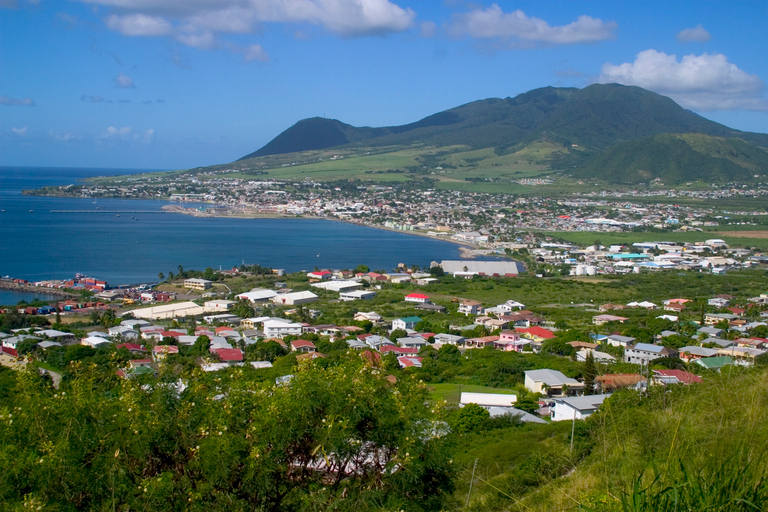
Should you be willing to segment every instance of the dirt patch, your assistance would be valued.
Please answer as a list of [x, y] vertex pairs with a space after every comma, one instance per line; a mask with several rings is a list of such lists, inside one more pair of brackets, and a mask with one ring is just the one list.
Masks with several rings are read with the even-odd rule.
[[721, 231], [716, 233], [720, 235], [732, 237], [737, 238], [749, 238], [764, 239], [768, 239], [768, 230], [762, 230], [758, 231]]

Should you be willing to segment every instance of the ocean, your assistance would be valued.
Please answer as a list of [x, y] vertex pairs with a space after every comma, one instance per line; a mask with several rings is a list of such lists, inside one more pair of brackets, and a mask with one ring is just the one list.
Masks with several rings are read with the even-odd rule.
[[[159, 273], [177, 272], [179, 264], [188, 269], [229, 268], [242, 264], [258, 264], [288, 271], [311, 270], [316, 267], [342, 269], [364, 264], [373, 269], [393, 269], [400, 263], [428, 267], [432, 260], [458, 259], [459, 253], [457, 244], [422, 237], [339, 222], [319, 219], [261, 219], [199, 218], [178, 214], [158, 213], [94, 213], [102, 210], [159, 212], [169, 202], [152, 200], [90, 199], [26, 196], [20, 191], [52, 185], [66, 185], [91, 176], [139, 173], [148, 170], [0, 167], [0, 275], [33, 280], [70, 278], [79, 273], [105, 280], [112, 286], [156, 281]], [[56, 213], [51, 210], [79, 210], [93, 213]], [[0, 295], [0, 304], [9, 303], [7, 299]]]

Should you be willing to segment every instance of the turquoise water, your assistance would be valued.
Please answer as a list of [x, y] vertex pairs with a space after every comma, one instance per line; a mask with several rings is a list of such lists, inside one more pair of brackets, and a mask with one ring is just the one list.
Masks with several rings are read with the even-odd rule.
[[97, 200], [27, 196], [21, 195], [21, 190], [50, 185], [68, 184], [89, 176], [125, 174], [145, 171], [102, 169], [68, 169], [0, 167], [0, 209], [6, 211], [0, 213], [0, 274], [32, 280], [71, 278], [78, 272], [108, 281], [111, 286], [157, 280], [158, 273], [177, 272], [179, 264], [188, 269], [229, 268], [243, 263], [256, 264], [293, 271], [310, 270], [316, 267], [342, 269], [364, 264], [373, 269], [392, 269], [399, 263], [427, 266], [434, 260], [458, 258], [458, 246], [447, 242], [333, 221], [309, 219], [256, 219], [200, 218], [177, 214], [150, 214], [54, 213], [50, 210], [124, 210], [160, 211], [165, 201], [105, 199]]

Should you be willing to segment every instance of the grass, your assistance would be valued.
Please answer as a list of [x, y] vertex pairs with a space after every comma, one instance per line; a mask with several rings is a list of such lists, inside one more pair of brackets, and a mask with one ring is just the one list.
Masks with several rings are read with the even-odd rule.
[[496, 388], [485, 386], [468, 384], [454, 383], [429, 383], [430, 393], [433, 400], [445, 400], [450, 405], [458, 405], [460, 398], [461, 392], [487, 393], [498, 394], [516, 394], [516, 391], [512, 389]]

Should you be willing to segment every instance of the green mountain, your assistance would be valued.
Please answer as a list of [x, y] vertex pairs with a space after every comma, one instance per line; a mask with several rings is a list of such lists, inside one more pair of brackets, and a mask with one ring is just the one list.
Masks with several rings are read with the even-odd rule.
[[756, 174], [762, 174], [768, 171], [768, 152], [746, 141], [712, 136], [696, 133], [684, 134], [661, 134], [616, 144], [592, 158], [573, 173], [576, 178], [597, 178], [616, 183], [627, 183], [632, 184], [650, 181], [659, 177], [667, 185], [695, 181], [711, 182], [748, 181]]
[[[758, 147], [768, 148], [768, 135], [742, 132], [708, 120], [679, 106], [671, 99], [638, 87], [596, 83], [583, 89], [544, 87], [510, 98], [493, 98], [473, 102], [429, 116], [411, 124], [387, 127], [355, 127], [334, 119], [313, 118], [300, 121], [280, 134], [262, 148], [243, 157], [240, 161], [261, 157], [330, 149], [378, 148], [389, 151], [418, 147], [445, 148], [463, 147], [464, 151], [491, 150], [496, 156], [511, 155], [542, 144], [554, 149], [538, 160], [551, 168], [577, 168], [580, 176], [602, 178], [621, 183], [632, 183], [659, 176], [668, 184], [700, 178], [719, 181], [737, 176], [751, 176], [768, 170]], [[695, 149], [678, 138], [653, 139], [657, 134], [700, 134], [725, 140], [740, 141], [726, 147], [720, 142], [721, 152], [738, 154], [729, 158], [701, 148]], [[632, 162], [630, 169], [645, 171], [637, 179], [625, 174], [627, 162]], [[652, 162], [660, 149], [665, 157], [665, 162]]]

